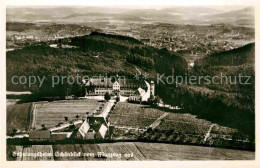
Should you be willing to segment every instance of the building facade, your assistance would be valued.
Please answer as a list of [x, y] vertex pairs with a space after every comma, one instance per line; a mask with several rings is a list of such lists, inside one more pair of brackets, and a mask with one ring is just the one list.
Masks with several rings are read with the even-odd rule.
[[123, 96], [129, 96], [134, 92], [140, 87], [144, 89], [147, 89], [147, 87], [144, 81], [142, 80], [129, 79], [121, 78], [109, 78], [106, 77], [102, 78], [91, 78], [85, 85], [85, 90], [86, 96], [91, 95], [103, 95], [106, 93], [118, 95], [119, 94]]

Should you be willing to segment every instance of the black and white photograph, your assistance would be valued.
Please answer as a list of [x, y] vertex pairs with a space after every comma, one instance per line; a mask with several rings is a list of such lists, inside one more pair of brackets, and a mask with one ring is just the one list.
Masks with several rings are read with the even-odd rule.
[[256, 53], [256, 18], [257, 6], [245, 2], [241, 5], [178, 5], [178, 3], [170, 5], [118, 5], [114, 3], [110, 5], [85, 5], [28, 5], [5, 5], [5, 50], [3, 55], [5, 62], [5, 78], [1, 80], [5, 85], [5, 103], [4, 112], [6, 117], [3, 121], [5, 129], [5, 160], [12, 163], [19, 161], [161, 161], [256, 161], [256, 155], [256, 87], [255, 83]]

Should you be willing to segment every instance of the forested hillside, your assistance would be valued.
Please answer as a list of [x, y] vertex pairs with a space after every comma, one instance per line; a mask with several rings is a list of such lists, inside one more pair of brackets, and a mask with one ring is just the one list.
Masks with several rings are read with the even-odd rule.
[[[198, 115], [198, 116], [214, 122], [238, 129], [244, 133], [248, 134], [254, 142], [255, 124], [255, 75], [254, 64], [255, 52], [254, 54], [255, 44], [249, 44], [243, 47], [207, 56], [197, 61], [193, 69], [189, 72], [189, 76], [207, 76], [212, 77], [216, 76], [215, 80], [208, 83], [192, 84], [183, 85], [177, 88], [173, 89], [174, 94], [172, 94], [172, 103], [179, 105], [187, 112]], [[240, 82], [238, 78], [240, 76], [244, 76]]]
[[[46, 80], [44, 84], [41, 88], [34, 86], [29, 88], [27, 85], [14, 85], [11, 83], [11, 79], [14, 75], [21, 76], [45, 76], [49, 79], [54, 75], [60, 75], [64, 76], [71, 75], [87, 75], [91, 76], [96, 75], [116, 75], [114, 74], [124, 75], [133, 78], [133, 74], [137, 72], [133, 65], [144, 71], [149, 73], [151, 78], [155, 77], [156, 72], [160, 73], [171, 74], [173, 70], [177, 74], [184, 74], [187, 69], [187, 62], [181, 57], [164, 49], [161, 50], [145, 45], [141, 42], [133, 38], [121, 36], [104, 34], [95, 32], [89, 35], [63, 39], [56, 41], [44, 42], [29, 46], [22, 49], [7, 52], [7, 90], [31, 90], [36, 92], [40, 91], [46, 94], [64, 95], [66, 88], [70, 87], [65, 84], [56, 88], [50, 88], [51, 80]], [[50, 47], [50, 44], [57, 44], [57, 48]], [[61, 47], [64, 45], [69, 45], [74, 47]]]
[[254, 64], [255, 58], [255, 43], [252, 43], [232, 50], [226, 51], [221, 52], [210, 55], [207, 56], [195, 62], [195, 68], [198, 66], [208, 67], [211, 66], [236, 66], [244, 64]]

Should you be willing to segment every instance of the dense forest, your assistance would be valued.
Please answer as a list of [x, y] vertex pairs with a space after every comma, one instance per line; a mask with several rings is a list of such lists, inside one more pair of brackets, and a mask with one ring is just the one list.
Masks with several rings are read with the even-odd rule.
[[[173, 94], [167, 94], [171, 104], [181, 106], [184, 110], [186, 112], [194, 114], [201, 118], [205, 118], [216, 123], [235, 128], [248, 135], [254, 140], [255, 134], [255, 81], [254, 58], [255, 57], [254, 50], [254, 44], [248, 44], [246, 46], [232, 50], [219, 53], [207, 56], [197, 61], [193, 69], [189, 71], [188, 76], [222, 76], [220, 75], [231, 77], [232, 82], [228, 82], [227, 78], [223, 78], [223, 83], [218, 84], [214, 83], [204, 84], [206, 83], [196, 84], [184, 84], [176, 88], [175, 87], [171, 88]], [[246, 79], [242, 79], [242, 83], [235, 82], [234, 78], [240, 75], [245, 76], [249, 76], [248, 84], [244, 84]], [[222, 79], [217, 79], [218, 83]], [[166, 88], [161, 89], [165, 90]]]
[[[137, 73], [135, 66], [139, 69], [149, 73], [151, 78], [155, 78], [156, 73], [160, 73], [171, 74], [174, 70], [175, 74], [182, 75], [187, 71], [187, 63], [185, 59], [165, 49], [158, 49], [145, 45], [141, 42], [133, 38], [115, 35], [111, 35], [94, 32], [89, 35], [70, 38], [60, 39], [56, 41], [47, 42], [43, 42], [32, 45], [16, 50], [7, 52], [7, 90], [30, 90], [45, 96], [63, 96], [67, 94], [67, 90], [76, 90], [76, 93], [81, 94], [80, 86], [69, 85], [66, 83], [51, 87], [51, 80], [52, 76], [68, 76], [70, 75], [74, 76], [78, 75], [81, 76], [106, 75], [108, 76], [118, 74], [133, 78], [133, 74]], [[27, 85], [15, 85], [11, 83], [12, 76], [33, 76], [46, 77], [42, 86], [38, 88], [37, 84], [30, 87]], [[57, 48], [50, 47], [50, 44], [57, 44]], [[62, 47], [62, 45], [69, 45], [75, 47]]]
[[202, 59], [197, 60], [195, 63], [195, 69], [200, 67], [204, 67], [217, 66], [236, 66], [244, 64], [254, 64], [255, 62], [255, 43], [251, 43], [246, 45], [245, 46], [234, 49], [228, 51], [224, 51], [210, 55], [206, 56]]

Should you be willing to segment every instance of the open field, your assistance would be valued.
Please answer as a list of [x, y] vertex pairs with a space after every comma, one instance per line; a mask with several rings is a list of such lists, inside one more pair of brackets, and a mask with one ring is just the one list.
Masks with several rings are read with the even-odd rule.
[[[92, 144], [79, 144], [57, 145], [33, 145], [29, 147], [15, 146], [7, 146], [8, 155], [7, 156], [7, 160], [21, 160], [25, 161], [32, 160], [52, 160], [53, 158], [58, 161], [67, 160], [95, 160], [99, 161], [106, 160], [253, 160], [255, 157], [255, 152], [236, 150], [207, 147], [184, 145], [179, 145], [159, 143], [123, 142], [116, 143]], [[12, 157], [11, 154], [15, 151], [17, 154], [18, 152], [27, 153], [43, 152], [52, 153], [56, 155], [55, 157], [33, 157], [29, 156], [19, 157]], [[69, 156], [71, 153], [76, 152], [77, 155]], [[103, 156], [98, 155], [102, 153]], [[64, 155], [67, 153], [67, 156]]]
[[12, 133], [13, 133], [14, 128], [19, 134], [19, 132], [23, 133], [28, 131], [30, 122], [30, 113], [31, 103], [25, 103], [23, 104], [18, 104], [8, 105], [7, 108], [7, 133], [8, 135]]
[[[49, 102], [37, 103], [35, 104], [34, 113], [34, 122], [33, 126], [37, 129], [41, 129], [42, 128], [42, 124], [44, 124], [46, 128], [56, 127], [55, 126], [60, 123], [68, 123], [71, 121], [77, 120], [76, 116], [78, 115], [80, 117], [77, 119], [81, 119], [86, 117], [86, 112], [90, 113], [87, 115], [91, 115], [94, 113], [98, 113], [100, 108], [100, 107], [104, 107], [102, 103], [95, 100], [71, 100], [69, 101], [61, 101]], [[67, 121], [66, 122], [65, 117], [69, 117]]]

